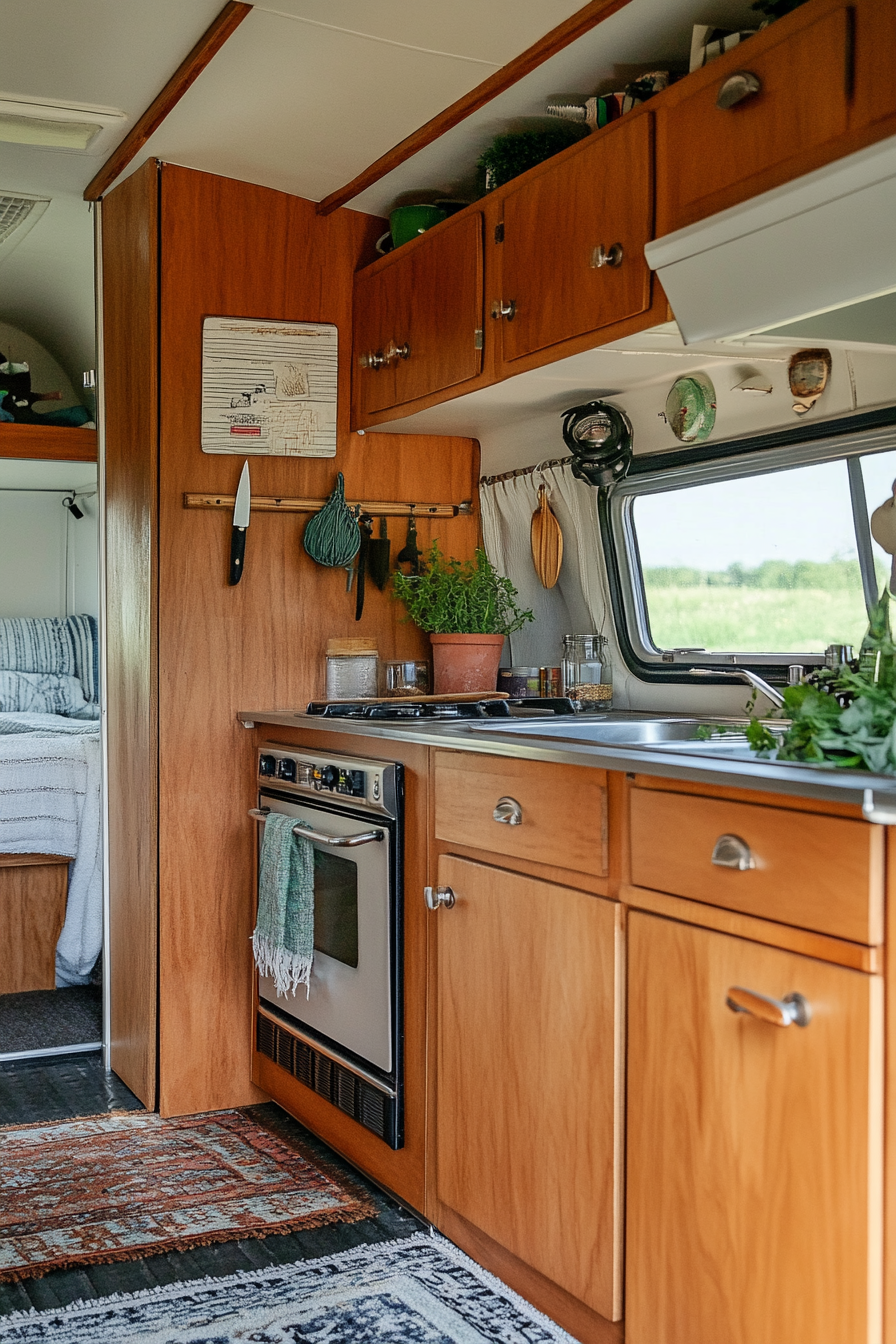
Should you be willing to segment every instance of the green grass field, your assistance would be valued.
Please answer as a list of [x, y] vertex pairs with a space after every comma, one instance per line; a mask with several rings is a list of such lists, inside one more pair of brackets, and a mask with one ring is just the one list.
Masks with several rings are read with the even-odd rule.
[[710, 651], [781, 652], [823, 652], [829, 643], [851, 643], [858, 649], [868, 623], [860, 589], [777, 588], [689, 586], [683, 587], [652, 586], [647, 575], [646, 582], [649, 617], [654, 641], [659, 648], [698, 646]]

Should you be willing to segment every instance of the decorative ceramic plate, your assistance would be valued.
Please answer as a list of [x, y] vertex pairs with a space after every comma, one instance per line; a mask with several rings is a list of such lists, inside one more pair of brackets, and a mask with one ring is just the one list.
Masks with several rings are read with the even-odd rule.
[[670, 426], [678, 439], [686, 443], [699, 443], [709, 438], [714, 428], [716, 409], [716, 393], [711, 381], [704, 373], [698, 372], [677, 379], [670, 390], [665, 403], [665, 415]]

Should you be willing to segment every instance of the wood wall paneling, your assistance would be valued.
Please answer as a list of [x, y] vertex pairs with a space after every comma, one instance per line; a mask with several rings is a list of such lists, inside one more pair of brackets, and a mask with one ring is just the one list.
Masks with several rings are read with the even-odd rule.
[[156, 1102], [157, 902], [158, 875], [157, 668], [158, 423], [157, 294], [158, 164], [150, 160], [104, 200], [102, 213], [106, 511], [107, 601], [105, 630], [108, 689], [108, 766], [110, 881], [111, 1060], [113, 1069], [149, 1109]]
[[[403, 610], [369, 583], [363, 619], [356, 624], [344, 572], [321, 569], [309, 560], [300, 544], [306, 517], [258, 512], [249, 527], [244, 577], [236, 588], [226, 585], [231, 519], [225, 512], [183, 509], [183, 494], [190, 491], [235, 491], [243, 458], [202, 453], [200, 446], [201, 326], [206, 314], [336, 322], [340, 341], [338, 452], [334, 459], [251, 458], [252, 491], [266, 495], [326, 495], [342, 469], [348, 494], [448, 503], [477, 497], [478, 449], [470, 440], [348, 434], [353, 272], [382, 222], [349, 210], [321, 219], [312, 203], [267, 189], [166, 165], [161, 172], [161, 240], [159, 538], [160, 980], [161, 1111], [169, 1115], [248, 1103], [260, 1095], [250, 1082], [249, 1030], [252, 984], [249, 938], [252, 923], [254, 834], [245, 814], [247, 790], [253, 779], [253, 738], [235, 720], [238, 708], [300, 706], [324, 691], [324, 653], [329, 636], [375, 635], [382, 656], [425, 656], [427, 644], [416, 628], [402, 622]], [[437, 534], [445, 550], [467, 556], [479, 538], [476, 516], [418, 524], [422, 546]], [[405, 539], [402, 525], [389, 528], [397, 549]]]

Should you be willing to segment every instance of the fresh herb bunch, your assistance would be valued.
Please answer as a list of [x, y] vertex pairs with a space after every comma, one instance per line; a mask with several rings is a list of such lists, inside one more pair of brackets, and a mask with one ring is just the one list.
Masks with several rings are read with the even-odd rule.
[[438, 541], [434, 541], [417, 575], [393, 574], [394, 596], [406, 603], [409, 618], [424, 631], [432, 633], [485, 634], [512, 634], [534, 618], [531, 610], [521, 610], [516, 602], [517, 592], [509, 580], [499, 575], [483, 549], [477, 549], [472, 560], [463, 561], [442, 555]]
[[777, 747], [777, 760], [822, 764], [834, 768], [855, 768], [896, 775], [896, 646], [889, 626], [889, 592], [885, 588], [878, 602], [871, 610], [869, 632], [864, 639], [860, 659], [834, 669], [822, 668], [808, 674], [801, 684], [784, 689], [784, 707], [768, 716], [791, 720], [780, 740], [765, 724], [752, 715], [746, 734], [751, 747], [764, 756]]

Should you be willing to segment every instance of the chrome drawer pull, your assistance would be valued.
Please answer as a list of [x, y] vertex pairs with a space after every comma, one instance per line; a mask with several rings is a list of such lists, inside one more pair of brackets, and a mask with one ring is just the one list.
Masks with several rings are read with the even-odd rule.
[[724, 834], [716, 840], [712, 853], [711, 860], [713, 865], [741, 871], [746, 871], [756, 868], [755, 860], [748, 844], [740, 837], [730, 834]]
[[805, 1028], [811, 1020], [811, 1006], [803, 996], [797, 993], [789, 994], [782, 1000], [760, 994], [745, 988], [736, 986], [729, 989], [726, 998], [726, 1004], [733, 1012], [748, 1014], [774, 1026], [786, 1027], [792, 1024]]
[[605, 249], [603, 245], [593, 248], [590, 261], [591, 268], [596, 269], [605, 267], [618, 268], [622, 263], [624, 255], [624, 250], [621, 244], [616, 242], [609, 249]]
[[499, 799], [493, 811], [493, 819], [497, 822], [514, 826], [522, 825], [523, 817], [522, 807], [519, 802], [511, 797], [505, 796]]
[[491, 309], [491, 318], [498, 320], [503, 318], [509, 321], [513, 320], [516, 314], [516, 303], [513, 299], [509, 303], [505, 303], [500, 298], [493, 301]]
[[359, 361], [362, 368], [375, 371], [384, 366], [387, 361], [382, 351], [371, 351], [362, 353]]
[[760, 92], [762, 87], [760, 79], [753, 73], [749, 71], [737, 71], [724, 81], [719, 89], [716, 102], [717, 107], [721, 110], [729, 110]]
[[424, 889], [424, 897], [427, 907], [433, 911], [438, 910], [441, 905], [448, 910], [454, 907], [457, 898], [451, 886], [438, 886], [434, 888], [427, 885]]
[[[380, 830], [375, 830], [347, 836], [334, 835], [316, 831], [302, 825], [298, 825], [293, 828], [293, 833], [302, 838], [331, 847], [354, 847], [377, 841], [381, 842], [384, 838], [384, 832]], [[250, 809], [249, 816], [259, 821], [265, 821], [271, 812], [258, 809]]]

